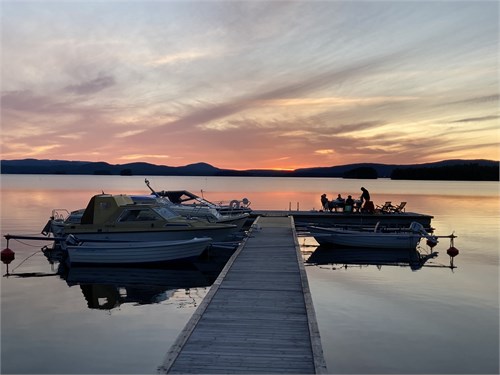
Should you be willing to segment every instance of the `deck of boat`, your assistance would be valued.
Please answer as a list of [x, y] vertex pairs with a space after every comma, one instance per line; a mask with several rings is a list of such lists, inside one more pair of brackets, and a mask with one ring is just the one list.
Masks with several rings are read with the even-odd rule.
[[324, 360], [318, 328], [304, 267], [297, 240], [292, 217], [261, 217], [256, 220], [249, 236], [236, 251], [166, 356], [164, 363], [158, 370], [162, 373], [298, 373], [304, 374], [326, 373], [326, 365]]

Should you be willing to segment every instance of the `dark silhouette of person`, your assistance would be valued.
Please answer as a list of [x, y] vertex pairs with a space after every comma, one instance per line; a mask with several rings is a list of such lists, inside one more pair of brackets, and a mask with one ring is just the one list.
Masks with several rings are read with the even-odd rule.
[[342, 198], [341, 194], [338, 194], [338, 196], [336, 200], [335, 201], [335, 211], [337, 211], [337, 208], [341, 208], [344, 209], [345, 205], [345, 200], [346, 199]]
[[348, 195], [348, 197], [345, 202], [345, 205], [348, 206], [353, 206], [354, 204], [354, 200], [353, 200], [351, 195]]
[[368, 190], [363, 187], [361, 187], [362, 194], [360, 198], [362, 203], [366, 204], [366, 202], [370, 201], [370, 195], [368, 191]]
[[354, 200], [353, 200], [351, 195], [348, 195], [347, 199], [345, 200], [344, 211], [345, 212], [352, 212], [354, 208]]
[[363, 187], [361, 187], [362, 192], [363, 192], [360, 198], [362, 203], [362, 207], [361, 211], [364, 212], [373, 213], [374, 211], [374, 206], [370, 199], [370, 195], [368, 191], [368, 190]]
[[321, 202], [323, 210], [325, 210], [325, 211], [329, 209], [329, 202], [327, 197], [326, 194], [322, 194], [321, 197]]

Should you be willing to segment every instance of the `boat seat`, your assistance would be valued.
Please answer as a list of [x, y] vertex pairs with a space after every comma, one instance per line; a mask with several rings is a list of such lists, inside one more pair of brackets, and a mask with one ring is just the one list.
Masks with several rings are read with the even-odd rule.
[[376, 210], [378, 212], [385, 213], [387, 213], [391, 212], [391, 209], [394, 208], [391, 201], [387, 201], [381, 206], [377, 205]]
[[392, 208], [391, 207], [391, 212], [395, 213], [399, 213], [404, 212], [407, 202], [401, 202], [401, 204]]

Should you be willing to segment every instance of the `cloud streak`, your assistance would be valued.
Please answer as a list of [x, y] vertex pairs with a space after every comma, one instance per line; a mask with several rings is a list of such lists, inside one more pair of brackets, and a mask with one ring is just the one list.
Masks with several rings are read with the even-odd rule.
[[[272, 101], [298, 97], [311, 94], [323, 88], [341, 84], [347, 80], [362, 75], [374, 72], [384, 66], [387, 62], [395, 57], [395, 54], [388, 56], [384, 56], [365, 61], [359, 62], [348, 67], [337, 69], [331, 69], [299, 81], [291, 83], [270, 89], [261, 89], [260, 92], [246, 95], [235, 100], [196, 109], [178, 119], [155, 128], [144, 132], [143, 136], [148, 137], [154, 134], [170, 133], [178, 131], [185, 131], [188, 127], [198, 126], [252, 109], [259, 107], [265, 106], [267, 101]], [[142, 138], [140, 134], [138, 138]]]
[[111, 76], [101, 76], [88, 81], [87, 81], [74, 85], [70, 85], [65, 88], [65, 92], [66, 91], [80, 95], [85, 95], [94, 94], [101, 91], [106, 89], [115, 85], [115, 79]]

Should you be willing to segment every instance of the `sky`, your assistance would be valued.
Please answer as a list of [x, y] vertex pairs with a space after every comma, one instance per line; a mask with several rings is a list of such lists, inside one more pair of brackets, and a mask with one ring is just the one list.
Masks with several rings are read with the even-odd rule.
[[1, 0], [1, 152], [3, 161], [28, 158], [66, 160], [103, 161], [113, 164], [144, 162], [175, 167], [201, 162], [228, 169], [289, 169], [350, 164], [360, 162], [411, 164], [461, 158], [500, 160], [499, 65], [499, 1], [77, 1], [27, 1]]

